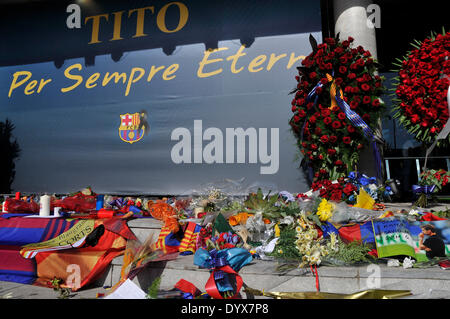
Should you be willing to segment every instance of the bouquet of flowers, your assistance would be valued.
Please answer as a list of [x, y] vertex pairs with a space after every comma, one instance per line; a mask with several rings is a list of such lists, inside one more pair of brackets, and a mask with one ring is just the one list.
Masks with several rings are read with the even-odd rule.
[[435, 185], [436, 192], [440, 191], [444, 187], [449, 183], [450, 179], [450, 172], [443, 169], [436, 170], [432, 169], [431, 170], [427, 170], [423, 171], [420, 175], [420, 179], [418, 183], [418, 184], [423, 186], [428, 185], [430, 186]]
[[[391, 187], [387, 185], [378, 185], [376, 177], [368, 177], [367, 175], [356, 172], [350, 172], [347, 181], [353, 184], [357, 189], [358, 194], [361, 188], [365, 190], [374, 200], [379, 202], [384, 201], [390, 200], [392, 195], [395, 195]], [[350, 203], [355, 201], [354, 196], [349, 198]]]
[[438, 192], [449, 183], [450, 176], [450, 172], [443, 170], [445, 169], [436, 170], [430, 169], [432, 170], [424, 170], [420, 175], [418, 185], [413, 185], [413, 193], [418, 197], [414, 205], [421, 207], [428, 207], [428, 199], [433, 199], [433, 194]]
[[358, 189], [353, 183], [346, 181], [344, 177], [342, 177], [335, 181], [325, 180], [318, 181], [313, 183], [311, 187], [312, 191], [319, 191], [319, 196], [325, 199], [334, 201], [339, 202], [343, 201], [351, 203], [350, 202], [354, 201], [355, 195]]
[[[437, 135], [441, 132], [449, 117], [448, 103], [446, 97], [450, 82], [450, 59], [448, 59], [450, 52], [450, 32], [441, 34], [433, 34], [422, 42], [416, 40], [412, 45], [415, 48], [410, 51], [401, 59], [397, 59], [398, 63], [393, 64], [398, 67], [398, 74], [393, 101], [397, 103], [394, 116], [403, 127], [419, 141], [427, 143], [431, 143], [435, 140]], [[441, 144], [450, 141], [450, 137], [442, 140]]]
[[342, 98], [369, 128], [375, 127], [384, 109], [384, 104], [379, 97], [384, 92], [383, 78], [376, 74], [376, 62], [368, 51], [361, 46], [355, 48], [351, 47], [354, 39], [350, 37], [342, 42], [337, 38], [326, 38], [322, 44], [317, 45], [315, 40], [311, 35], [310, 40], [313, 50], [302, 62], [302, 66], [298, 67], [297, 86], [292, 92], [295, 96], [292, 101], [292, 110], [294, 114], [290, 121], [290, 125], [297, 139], [300, 150], [313, 172], [315, 181], [336, 180], [341, 177], [346, 177], [348, 173], [359, 161], [359, 152], [367, 145], [367, 140], [362, 129], [351, 122], [344, 111], [336, 104], [336, 100], [333, 94], [342, 94]]

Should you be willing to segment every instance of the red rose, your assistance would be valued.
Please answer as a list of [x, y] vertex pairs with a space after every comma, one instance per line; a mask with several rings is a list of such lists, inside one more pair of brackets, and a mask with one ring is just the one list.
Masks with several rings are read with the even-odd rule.
[[323, 120], [324, 124], [329, 125], [332, 121], [333, 120], [329, 117], [325, 117]]
[[326, 108], [322, 110], [321, 113], [322, 117], [326, 117], [330, 116], [331, 112], [330, 109]]
[[334, 149], [329, 149], [328, 148], [327, 153], [332, 156], [336, 154], [336, 150]]
[[329, 138], [329, 140], [331, 143], [335, 143], [337, 140], [337, 136], [333, 135], [332, 134]]
[[344, 66], [340, 66], [339, 68], [339, 72], [343, 74], [345, 74], [347, 72], [347, 68]]
[[301, 106], [302, 105], [305, 103], [305, 99], [303, 98], [299, 98], [298, 100], [297, 98], [297, 102], [296, 100], [297, 105]]
[[349, 136], [345, 136], [344, 138], [343, 136], [343, 142], [346, 144], [350, 144], [351, 142], [351, 138]]
[[320, 139], [322, 143], [327, 143], [329, 140], [328, 136], [326, 135], [322, 135]]
[[376, 100], [372, 101], [372, 106], [377, 107], [381, 106], [380, 105], [380, 103], [379, 99], [374, 99]]
[[356, 186], [352, 185], [354, 184], [348, 183], [347, 183], [344, 188], [343, 190], [346, 195], [348, 196], [352, 193], [354, 192], [352, 191], [356, 191]]
[[363, 98], [363, 102], [364, 104], [368, 104], [371, 103], [371, 97], [369, 96], [364, 96]]
[[353, 111], [354, 110], [359, 106], [359, 103], [354, 100], [350, 102], [350, 107]]
[[337, 160], [336, 162], [335, 160], [335, 165], [339, 165], [339, 166], [344, 164], [341, 160]]
[[337, 129], [341, 127], [341, 122], [337, 121], [333, 121], [332, 126], [333, 129]]
[[312, 72], [309, 74], [309, 78], [311, 79], [315, 79], [317, 77], [317, 73], [316, 72]]
[[294, 121], [295, 123], [299, 122], [300, 118], [299, 116], [295, 115], [294, 117]]
[[348, 125], [347, 127], [347, 131], [350, 133], [354, 133], [356, 130], [352, 125]]
[[345, 113], [341, 112], [338, 114], [338, 118], [341, 120], [344, 120], [346, 117]]
[[361, 89], [364, 91], [368, 91], [372, 88], [366, 83], [364, 83], [361, 85]]

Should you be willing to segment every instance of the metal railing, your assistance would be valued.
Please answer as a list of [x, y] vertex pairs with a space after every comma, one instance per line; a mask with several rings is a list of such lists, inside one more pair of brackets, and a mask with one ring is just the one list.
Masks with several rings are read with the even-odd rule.
[[[425, 159], [424, 155], [423, 157], [417, 156], [411, 157], [405, 156], [407, 157], [384, 157], [385, 164], [386, 170], [386, 176], [388, 180], [392, 178], [391, 177], [389, 165], [389, 161], [392, 160], [415, 160], [417, 175], [419, 181], [420, 179], [420, 175], [422, 171], [422, 168], [420, 164], [420, 159]], [[450, 156], [438, 156], [430, 157], [429, 155], [428, 160], [433, 159], [444, 159], [446, 160], [447, 170], [450, 171]]]

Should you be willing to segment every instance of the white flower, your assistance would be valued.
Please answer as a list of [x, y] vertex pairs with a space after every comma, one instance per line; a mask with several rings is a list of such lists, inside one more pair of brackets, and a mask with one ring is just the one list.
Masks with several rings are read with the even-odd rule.
[[294, 218], [291, 216], [287, 216], [283, 218], [280, 222], [280, 224], [284, 224], [289, 225], [293, 223], [294, 223]]
[[410, 257], [405, 257], [404, 261], [403, 262], [403, 267], [404, 269], [411, 268], [412, 268], [414, 263], [415, 263], [415, 260]]

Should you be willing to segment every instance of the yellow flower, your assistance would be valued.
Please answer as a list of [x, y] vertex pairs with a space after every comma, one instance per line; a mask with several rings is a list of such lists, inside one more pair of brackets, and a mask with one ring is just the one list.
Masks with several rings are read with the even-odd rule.
[[317, 215], [319, 216], [320, 221], [325, 221], [329, 220], [332, 216], [332, 211], [333, 213], [334, 208], [333, 204], [329, 203], [326, 199], [322, 198], [321, 202], [318, 207]]
[[280, 229], [278, 225], [279, 224], [275, 224], [274, 228], [275, 232], [275, 237], [280, 237]]

